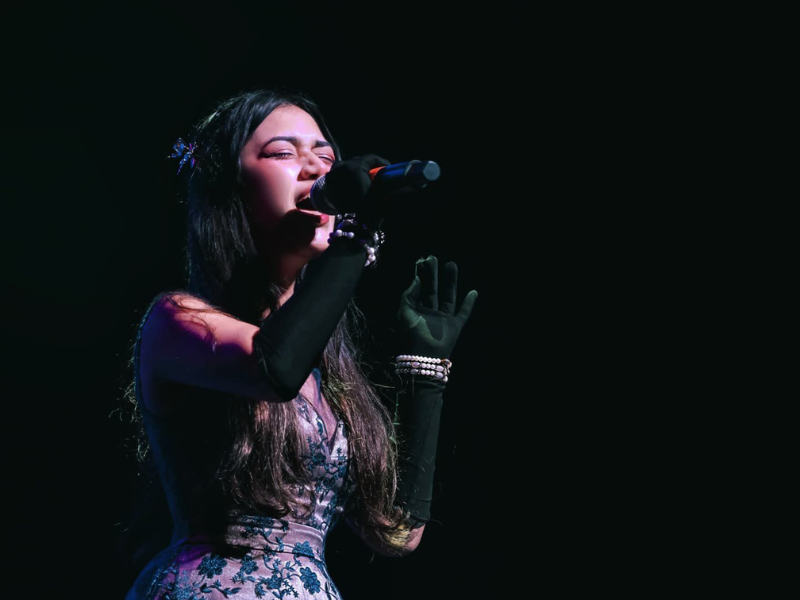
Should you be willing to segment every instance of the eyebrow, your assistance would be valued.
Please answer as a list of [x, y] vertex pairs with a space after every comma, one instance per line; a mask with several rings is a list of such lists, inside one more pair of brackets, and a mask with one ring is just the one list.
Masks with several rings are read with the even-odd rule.
[[[265, 142], [262, 146], [262, 148], [267, 145], [275, 141], [287, 141], [295, 145], [299, 145], [299, 138], [292, 136], [274, 136]], [[332, 144], [324, 140], [316, 140], [312, 148], [316, 149], [322, 147], [332, 147]]]

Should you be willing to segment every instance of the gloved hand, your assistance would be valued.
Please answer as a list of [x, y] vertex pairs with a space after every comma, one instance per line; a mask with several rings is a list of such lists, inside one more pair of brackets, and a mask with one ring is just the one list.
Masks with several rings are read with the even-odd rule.
[[391, 162], [374, 154], [365, 154], [335, 163], [325, 177], [325, 187], [326, 195], [332, 204], [342, 213], [351, 212], [357, 215], [358, 220], [376, 229], [385, 215], [386, 206], [382, 206], [379, 187], [372, 185], [372, 178], [369, 171], [375, 168], [388, 166]]
[[469, 318], [478, 295], [476, 290], [470, 290], [457, 310], [457, 265], [453, 262], [448, 262], [444, 265], [440, 287], [438, 273], [438, 259], [431, 255], [426, 258], [417, 260], [415, 266], [415, 277], [410, 286], [403, 292], [398, 313], [399, 327], [399, 350], [404, 354], [418, 355], [435, 358], [449, 358], [465, 324]]
[[[437, 446], [445, 380], [422, 375], [417, 375], [398, 389], [395, 415], [400, 444], [398, 456], [399, 479], [395, 501], [408, 513], [412, 527], [420, 526], [430, 520]], [[441, 296], [438, 275], [438, 260], [434, 255], [416, 261], [414, 282], [402, 293], [398, 315], [399, 323], [399, 348], [401, 353], [441, 359], [449, 358], [465, 324], [471, 314], [478, 292], [470, 290], [457, 310], [457, 268], [454, 262], [446, 263], [443, 270]]]

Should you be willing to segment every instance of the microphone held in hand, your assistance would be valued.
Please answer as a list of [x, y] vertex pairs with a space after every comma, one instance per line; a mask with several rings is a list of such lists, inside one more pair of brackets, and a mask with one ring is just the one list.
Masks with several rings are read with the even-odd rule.
[[[314, 210], [331, 215], [362, 211], [366, 208], [375, 211], [378, 207], [371, 204], [379, 203], [385, 199], [424, 188], [431, 182], [439, 179], [440, 171], [438, 164], [432, 161], [411, 160], [411, 161], [372, 168], [368, 172], [371, 183], [369, 193], [353, 193], [351, 182], [342, 182], [350, 174], [343, 171], [333, 174], [329, 173], [317, 179], [311, 189], [310, 198]], [[338, 176], [339, 184], [331, 184], [334, 176]], [[370, 202], [370, 207], [364, 204]]]

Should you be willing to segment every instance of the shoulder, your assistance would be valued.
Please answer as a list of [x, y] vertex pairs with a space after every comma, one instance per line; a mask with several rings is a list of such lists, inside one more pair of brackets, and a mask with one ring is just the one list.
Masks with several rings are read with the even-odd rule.
[[[208, 321], [214, 315], [224, 315], [224, 312], [204, 299], [185, 291], [168, 291], [159, 294], [152, 300], [141, 325], [151, 331], [165, 326], [181, 324], [185, 326], [189, 323], [199, 324]], [[204, 319], [203, 315], [208, 315]]]
[[172, 314], [180, 312], [193, 311], [219, 311], [215, 307], [206, 300], [189, 292], [181, 290], [173, 290], [159, 293], [151, 302], [150, 311], [166, 312]]
[[180, 398], [185, 396], [181, 384], [202, 385], [202, 379], [191, 373], [192, 366], [202, 364], [204, 355], [213, 354], [214, 338], [210, 316], [219, 313], [209, 302], [188, 292], [171, 290], [157, 294], [151, 301], [140, 325], [139, 372], [144, 404], [151, 413], [164, 416], [170, 413], [181, 403]]
[[239, 319], [200, 297], [186, 292], [171, 292], [161, 294], [154, 299], [141, 332], [140, 357], [140, 369], [145, 387], [150, 390], [152, 399], [158, 386], [178, 384], [210, 389], [229, 394], [258, 399], [265, 397], [265, 383], [259, 369], [259, 358], [254, 349], [254, 338], [259, 330], [257, 326]]
[[141, 322], [139, 336], [142, 362], [149, 366], [158, 363], [175, 355], [178, 347], [194, 340], [198, 342], [212, 340], [214, 316], [222, 313], [203, 298], [184, 291], [167, 291], [156, 295], [151, 302]]

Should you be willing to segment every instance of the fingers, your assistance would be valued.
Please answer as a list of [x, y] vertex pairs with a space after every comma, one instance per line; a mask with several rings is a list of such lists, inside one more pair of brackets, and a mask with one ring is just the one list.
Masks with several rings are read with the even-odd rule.
[[457, 316], [463, 324], [468, 320], [471, 314], [474, 307], [475, 302], [478, 296], [478, 292], [475, 290], [471, 290], [466, 296], [458, 312]]
[[438, 292], [438, 261], [435, 256], [430, 255], [426, 258], [417, 260], [415, 266], [416, 274], [420, 281], [419, 301], [421, 305], [427, 308], [435, 309], [439, 309]]
[[455, 314], [456, 299], [457, 293], [457, 278], [458, 272], [457, 265], [451, 261], [445, 264], [442, 274], [442, 291], [440, 307], [445, 312], [449, 314]]
[[456, 263], [452, 261], [446, 262], [442, 270], [441, 294], [441, 302], [439, 297], [438, 260], [436, 256], [430, 255], [425, 258], [418, 259], [415, 264], [415, 276], [413, 282], [406, 290], [403, 295], [405, 299], [421, 307], [437, 310], [441, 309], [445, 313], [457, 316], [463, 324], [471, 316], [478, 294], [477, 290], [471, 290], [465, 297], [458, 311], [456, 311], [458, 270]]
[[419, 296], [420, 288], [420, 280], [416, 273], [412, 282], [406, 290], [402, 294], [403, 300], [407, 302], [416, 304], [418, 300]]
[[356, 158], [361, 162], [363, 170], [368, 171], [374, 169], [373, 168], [389, 166], [391, 164], [389, 160], [375, 154], [368, 153]]

